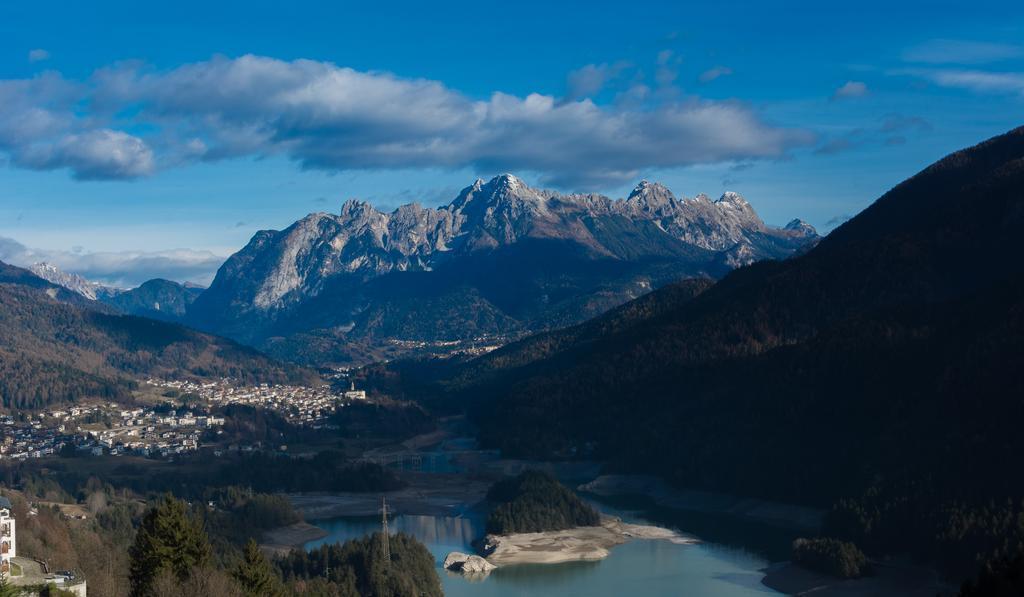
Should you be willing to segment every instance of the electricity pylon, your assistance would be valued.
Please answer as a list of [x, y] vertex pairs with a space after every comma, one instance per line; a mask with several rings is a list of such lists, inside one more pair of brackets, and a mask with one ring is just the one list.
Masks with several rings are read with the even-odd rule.
[[387, 512], [386, 498], [382, 497], [382, 540], [383, 556], [385, 564], [389, 563], [391, 559], [389, 540], [389, 534]]

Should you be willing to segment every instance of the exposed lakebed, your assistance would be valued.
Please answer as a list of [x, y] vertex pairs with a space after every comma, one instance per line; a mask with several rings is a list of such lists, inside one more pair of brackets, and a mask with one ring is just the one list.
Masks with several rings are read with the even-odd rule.
[[[484, 517], [479, 513], [468, 509], [458, 514], [444, 515], [422, 515], [400, 514], [390, 521], [391, 531], [412, 534], [425, 544], [435, 557], [446, 596], [572, 595], [591, 596], [649, 595], [653, 596], [696, 595], [715, 597], [738, 597], [754, 595], [778, 594], [761, 583], [769, 559], [752, 551], [713, 542], [689, 543], [664, 539], [637, 539], [612, 547], [607, 557], [599, 561], [550, 564], [522, 564], [502, 566], [483, 578], [469, 578], [442, 570], [441, 563], [447, 554], [454, 551], [474, 553], [472, 543], [484, 535]], [[357, 537], [380, 530], [380, 517], [335, 517], [313, 522], [328, 533], [325, 537], [306, 543], [307, 548]], [[638, 512], [598, 503], [604, 513], [620, 517], [627, 523], [648, 525], [662, 522], [647, 520]]]

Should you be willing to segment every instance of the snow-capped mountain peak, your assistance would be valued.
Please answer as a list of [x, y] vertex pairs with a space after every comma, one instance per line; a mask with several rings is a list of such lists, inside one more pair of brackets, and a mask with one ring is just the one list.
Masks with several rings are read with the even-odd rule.
[[117, 290], [88, 280], [77, 274], [64, 271], [54, 264], [46, 262], [38, 262], [26, 268], [37, 276], [52, 283], [63, 287], [91, 300], [98, 300], [99, 296], [117, 294]]
[[[652, 256], [676, 255], [687, 246], [701, 254], [733, 250], [731, 263], [741, 264], [767, 257], [779, 258], [794, 250], [795, 234], [765, 225], [747, 201], [735, 193], [727, 193], [715, 202], [700, 194], [695, 200], [680, 200], [663, 184], [641, 180], [627, 198], [614, 200], [600, 194], [566, 194], [532, 188], [513, 174], [502, 174], [487, 181], [476, 180], [447, 205], [432, 209], [413, 203], [385, 213], [363, 200], [347, 200], [338, 214], [314, 213], [280, 232], [264, 231], [255, 236], [246, 248], [228, 260], [211, 288], [210, 299], [225, 291], [235, 304], [250, 305], [258, 311], [271, 312], [318, 295], [332, 277], [348, 274], [370, 279], [393, 272], [431, 271], [469, 255], [498, 250], [526, 241], [553, 241], [578, 248], [593, 258], [631, 261], [650, 251]], [[635, 238], [644, 238], [644, 246], [635, 245]]]
[[722, 194], [720, 198], [715, 201], [716, 204], [720, 204], [736, 206], [748, 206], [749, 204], [739, 193], [728, 191]]

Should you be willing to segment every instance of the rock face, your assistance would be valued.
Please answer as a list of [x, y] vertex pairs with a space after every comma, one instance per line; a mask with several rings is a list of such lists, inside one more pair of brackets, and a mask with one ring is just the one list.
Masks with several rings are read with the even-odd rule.
[[273, 351], [268, 339], [310, 332], [321, 341], [344, 334], [347, 344], [358, 338], [381, 344], [398, 339], [429, 342], [514, 333], [574, 323], [682, 276], [721, 276], [731, 268], [765, 258], [784, 258], [819, 238], [810, 226], [768, 227], [741, 196], [728, 192], [716, 201], [703, 195], [682, 200], [658, 183], [641, 182], [625, 200], [593, 194], [566, 195], [532, 188], [507, 173], [486, 182], [478, 179], [447, 205], [433, 210], [413, 203], [384, 214], [362, 201], [348, 200], [337, 214], [313, 213], [282, 231], [262, 231], [222, 266], [210, 288], [188, 310], [188, 322]]
[[120, 291], [91, 281], [77, 274], [66, 272], [53, 264], [45, 262], [39, 262], [31, 265], [27, 269], [40, 278], [69, 290], [91, 300], [99, 300], [105, 297], [116, 295]]
[[179, 321], [186, 315], [186, 307], [200, 295], [204, 288], [189, 284], [180, 284], [171, 280], [157, 279], [150, 280], [135, 288], [126, 290], [107, 286], [91, 281], [78, 274], [67, 272], [50, 263], [38, 262], [27, 269], [40, 278], [77, 294], [85, 298], [114, 308], [118, 312], [168, 321]]
[[461, 572], [468, 575], [473, 574], [488, 574], [497, 567], [482, 557], [475, 555], [467, 554], [460, 552], [452, 552], [446, 556], [443, 566], [446, 570]]

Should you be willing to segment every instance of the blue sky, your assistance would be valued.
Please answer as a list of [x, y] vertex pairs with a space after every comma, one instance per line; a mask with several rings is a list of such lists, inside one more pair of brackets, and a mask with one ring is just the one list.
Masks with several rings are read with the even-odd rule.
[[385, 210], [406, 202], [445, 203], [475, 178], [510, 171], [537, 185], [624, 196], [640, 178], [659, 179], [681, 196], [735, 190], [746, 196], [769, 224], [802, 217], [824, 231], [863, 208], [885, 190], [950, 151], [1024, 124], [1024, 8], [1012, 2], [864, 2], [863, 3], [633, 2], [288, 2], [182, 2], [159, 8], [136, 2], [39, 2], [0, 7], [0, 259], [16, 262], [45, 258], [91, 277], [129, 285], [153, 275], [207, 282], [217, 264], [261, 228], [282, 228], [310, 211], [335, 211], [346, 198], [360, 197]]

